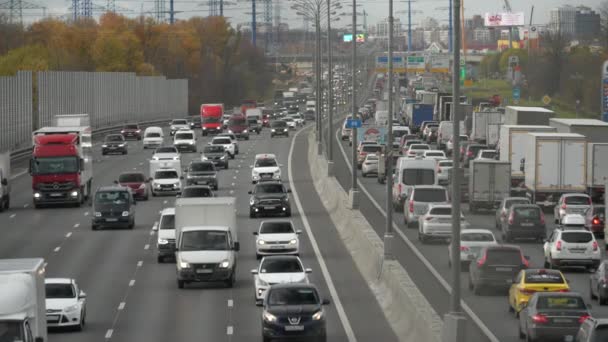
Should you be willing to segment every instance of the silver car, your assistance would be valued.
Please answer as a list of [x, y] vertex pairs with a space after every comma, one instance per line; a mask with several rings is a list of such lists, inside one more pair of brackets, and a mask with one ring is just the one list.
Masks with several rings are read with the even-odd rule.
[[375, 154], [367, 154], [362, 164], [362, 177], [366, 177], [370, 174], [376, 174], [377, 176], [378, 170], [378, 156]]
[[437, 161], [437, 179], [439, 184], [442, 185], [447, 185], [449, 182], [449, 172], [453, 167], [453, 160], [449, 159], [443, 159]]
[[[419, 218], [418, 224], [419, 228], [418, 233], [418, 240], [425, 244], [429, 239], [437, 239], [446, 240], [452, 238], [452, 209], [451, 204], [430, 204], [426, 213]], [[469, 224], [468, 224], [461, 212], [461, 228], [464, 230], [469, 228]]]
[[[461, 236], [461, 244], [459, 260], [461, 262], [462, 268], [468, 270], [468, 263], [477, 258], [480, 251], [484, 248], [491, 245], [497, 245], [498, 243], [494, 235], [490, 230], [484, 229], [467, 229], [461, 231], [460, 238]], [[451, 242], [448, 248], [448, 263], [451, 268], [452, 263], [456, 261], [451, 252]]]
[[424, 215], [427, 213], [429, 205], [434, 204], [449, 204], [448, 192], [444, 187], [436, 185], [423, 185], [419, 186], [414, 186], [408, 197], [404, 200], [405, 226], [412, 228], [416, 227], [420, 216]]
[[592, 201], [590, 196], [584, 193], [570, 193], [568, 194], [563, 194], [560, 198], [557, 204], [554, 208], [554, 213], [555, 223], [559, 224], [564, 217], [569, 214], [577, 214], [584, 215], [588, 209], [592, 206]]

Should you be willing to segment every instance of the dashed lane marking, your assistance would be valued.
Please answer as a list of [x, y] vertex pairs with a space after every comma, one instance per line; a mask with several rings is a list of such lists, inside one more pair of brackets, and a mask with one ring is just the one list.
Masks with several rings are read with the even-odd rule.
[[25, 205], [22, 207], [27, 208], [29, 207], [29, 204], [23, 204]]
[[73, 228], [78, 228], [80, 225], [80, 223], [75, 223], [77, 224], [74, 224]]
[[231, 299], [230, 298], [227, 302], [227, 306], [231, 308], [234, 306], [234, 301]]
[[138, 267], [142, 267], [143, 265], [143, 261], [138, 261], [137, 266]]
[[233, 195], [231, 194], [234, 194], [234, 190], [230, 190], [229, 193], [229, 194]]
[[89, 213], [87, 210], [84, 214], [84, 216], [88, 216], [89, 214]]
[[121, 302], [118, 307], [118, 309], [119, 311], [124, 309], [126, 305], [126, 304], [125, 302]]
[[134, 280], [136, 279], [131, 279], [129, 283], [129, 287], [133, 287], [134, 286], [136, 281]]
[[113, 333], [113, 329], [108, 329], [105, 335], [105, 338], [106, 340], [111, 339]]
[[151, 245], [147, 244], [144, 246], [144, 250], [148, 250], [150, 246]]
[[55, 252], [59, 252], [61, 248], [60, 246], [59, 246], [55, 248], [54, 251]]
[[227, 329], [227, 335], [233, 335], [234, 331], [234, 330], [233, 326], [228, 326]]
[[72, 233], [73, 232], [69, 232], [64, 236], [67, 238], [71, 237]]
[[16, 217], [16, 214], [11, 214], [10, 217], [12, 219]]

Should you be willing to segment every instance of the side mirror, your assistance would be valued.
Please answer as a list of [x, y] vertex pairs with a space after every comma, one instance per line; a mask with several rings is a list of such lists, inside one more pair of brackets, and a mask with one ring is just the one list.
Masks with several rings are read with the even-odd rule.
[[252, 194], [252, 193], [251, 189], [249, 192], [248, 190], [248, 194]]
[[257, 301], [256, 302], [256, 306], [260, 307], [263, 306], [263, 302]]
[[322, 301], [322, 305], [328, 305], [330, 304], [330, 300], [328, 299], [323, 299]]
[[259, 232], [255, 231], [254, 230], [253, 235], [257, 235], [256, 236], [259, 234], [257, 233]]
[[78, 297], [79, 299], [83, 299], [87, 297], [86, 293], [85, 292], [81, 290]]
[[302, 232], [302, 230], [296, 230], [296, 234], [301, 234]]
[[309, 274], [312, 273], [312, 269], [310, 268], [306, 268], [305, 271], [305, 273]]
[[287, 193], [291, 193], [293, 191], [291, 189], [287, 189]]
[[3, 186], [7, 186], [8, 185], [8, 181], [5, 177], [4, 179], [2, 179], [1, 183]]
[[258, 270], [256, 269], [252, 269], [251, 272], [252, 275], [257, 275], [258, 274]]
[[233, 250], [238, 252], [239, 250], [240, 252], [240, 243], [238, 242], [234, 242], [233, 246]]

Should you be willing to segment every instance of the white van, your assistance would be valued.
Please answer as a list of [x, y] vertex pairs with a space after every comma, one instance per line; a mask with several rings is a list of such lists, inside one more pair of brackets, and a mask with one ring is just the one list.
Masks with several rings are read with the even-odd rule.
[[162, 128], [154, 126], [145, 129], [144, 133], [143, 142], [143, 149], [150, 148], [155, 148], [160, 146], [163, 144], [164, 134]]
[[316, 109], [316, 101], [312, 100], [308, 100], [310, 101], [306, 101], [306, 110], [311, 110], [315, 111]]
[[[447, 142], [452, 138], [453, 132], [453, 121], [440, 121], [438, 128], [438, 134], [437, 139], [438, 149], [445, 149]], [[460, 121], [460, 134], [465, 134], [465, 125], [464, 121]]]
[[403, 210], [403, 207], [405, 200], [409, 195], [414, 186], [421, 185], [437, 185], [438, 183], [436, 172], [437, 161], [430, 159], [424, 159], [421, 157], [412, 158], [400, 157], [397, 161], [395, 169], [393, 186], [392, 190], [393, 206], [396, 211]]
[[376, 125], [383, 126], [387, 126], [388, 124], [389, 116], [389, 112], [386, 110], [377, 110], [375, 114], [375, 121]]

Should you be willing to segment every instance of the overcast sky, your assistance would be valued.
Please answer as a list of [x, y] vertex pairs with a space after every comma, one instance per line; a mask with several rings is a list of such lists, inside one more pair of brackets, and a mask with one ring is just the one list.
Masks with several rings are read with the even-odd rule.
[[[514, 12], [525, 12], [525, 22], [528, 24], [532, 3], [535, 5], [533, 21], [534, 24], [544, 24], [548, 22], [550, 9], [564, 4], [579, 5], [585, 5], [596, 9], [603, 0], [509, 0]], [[442, 7], [447, 8], [450, 0], [412, 0], [412, 11], [423, 11], [413, 15], [412, 22], [417, 23], [426, 17], [434, 17], [447, 23], [448, 14], [447, 10], [436, 9]], [[208, 14], [207, 0], [175, 0], [176, 18], [183, 19], [192, 16], [204, 16]], [[388, 0], [358, 0], [359, 11], [365, 10], [369, 14], [367, 20], [369, 25], [373, 25], [380, 20], [388, 16]], [[465, 9], [465, 17], [470, 17], [475, 14], [482, 14], [488, 12], [498, 12], [502, 11], [504, 0], [463, 0]], [[251, 10], [251, 0], [231, 0], [232, 4], [225, 5], [225, 14], [234, 23], [250, 22]], [[137, 16], [142, 12], [153, 12], [155, 0], [115, 0], [116, 6], [131, 11], [123, 13], [131, 17]], [[68, 13], [71, 0], [28, 0], [28, 2], [40, 4], [48, 8], [48, 13], [52, 15], [64, 15]], [[282, 5], [282, 22], [287, 22], [291, 27], [302, 28], [302, 22], [289, 7], [290, 0], [279, 0]], [[407, 0], [394, 0], [395, 17], [400, 19], [403, 24], [407, 23], [407, 13], [399, 13], [407, 9]], [[30, 22], [43, 15], [41, 10], [26, 10], [24, 20]], [[262, 20], [263, 0], [257, 0], [258, 21]], [[350, 17], [344, 17], [334, 26], [341, 27], [351, 22]], [[106, 5], [106, 0], [93, 0], [97, 5]], [[343, 6], [345, 11], [352, 11], [351, 7]], [[351, 4], [352, 0], [341, 0], [346, 3]], [[168, 9], [169, 0], [165, 0]]]

